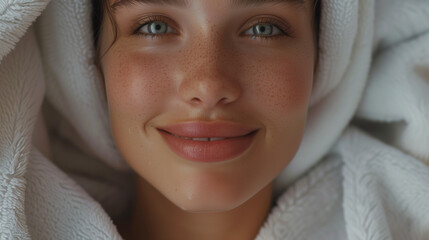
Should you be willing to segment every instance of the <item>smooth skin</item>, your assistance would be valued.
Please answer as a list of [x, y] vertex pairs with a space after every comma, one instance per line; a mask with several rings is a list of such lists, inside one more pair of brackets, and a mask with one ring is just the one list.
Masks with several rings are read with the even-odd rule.
[[[249, 4], [234, 4], [229, 0], [188, 0], [188, 4], [135, 3], [118, 6], [115, 10], [114, 15], [118, 32], [116, 41], [110, 46], [114, 39], [114, 32], [108, 17], [103, 20], [100, 38], [101, 66], [105, 84], [112, 130], [116, 144], [124, 158], [138, 175], [135, 202], [132, 216], [118, 223], [118, 230], [125, 239], [220, 239], [249, 240], [255, 238], [266, 219], [272, 206], [273, 180], [287, 166], [298, 150], [304, 131], [313, 82], [316, 52], [313, 3], [296, 1], [268, 2]], [[193, 162], [177, 156], [163, 140], [156, 127], [188, 121], [231, 121], [260, 129], [250, 149], [233, 161], [210, 163]]]

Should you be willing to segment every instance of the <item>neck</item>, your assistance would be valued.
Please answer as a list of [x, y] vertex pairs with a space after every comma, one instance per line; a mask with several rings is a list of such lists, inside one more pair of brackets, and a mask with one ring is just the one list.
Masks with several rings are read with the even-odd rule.
[[232, 210], [224, 212], [208, 213], [191, 213], [183, 210], [176, 206], [151, 185], [141, 178], [137, 176], [136, 193], [136, 197], [133, 212], [131, 218], [122, 226], [117, 226], [125, 239], [176, 239], [178, 235], [183, 239], [200, 239], [251, 240], [256, 237], [270, 212], [272, 200], [272, 193], [273, 181], [247, 201], [238, 207]]

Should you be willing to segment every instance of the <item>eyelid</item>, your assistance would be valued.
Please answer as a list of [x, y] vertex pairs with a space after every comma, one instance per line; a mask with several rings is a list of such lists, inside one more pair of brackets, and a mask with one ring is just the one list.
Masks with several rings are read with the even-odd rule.
[[278, 28], [281, 32], [290, 37], [293, 37], [294, 34], [292, 29], [290, 25], [281, 20], [277, 19], [277, 17], [276, 16], [272, 16], [268, 17], [266, 15], [262, 17], [258, 17], [256, 20], [247, 22], [244, 26], [244, 33], [248, 30], [254, 26], [258, 24], [271, 24]]
[[143, 33], [139, 33], [140, 30], [143, 26], [155, 21], [158, 21], [165, 22], [168, 26], [169, 27], [173, 29], [173, 33], [176, 34], [180, 32], [176, 29], [178, 29], [176, 25], [172, 20], [165, 16], [159, 15], [151, 15], [147, 16], [147, 15], [138, 20], [133, 28], [134, 29], [132, 34], [137, 34], [154, 35], [158, 35], [156, 36], [163, 35], [168, 35], [168, 33], [162, 34], [153, 34]]

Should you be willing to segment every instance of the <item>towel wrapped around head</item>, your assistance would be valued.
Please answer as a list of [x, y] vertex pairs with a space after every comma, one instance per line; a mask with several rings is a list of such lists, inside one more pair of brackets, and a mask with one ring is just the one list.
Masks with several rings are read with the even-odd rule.
[[[131, 170], [122, 158], [114, 143], [109, 122], [107, 103], [99, 73], [96, 68], [91, 19], [92, 8], [90, 0], [26, 0], [8, 0], [0, 2], [0, 170], [0, 236], [28, 239], [32, 237], [39, 239], [121, 239], [110, 218], [123, 214], [131, 198], [129, 179]], [[398, 164], [380, 160], [378, 166], [402, 166], [401, 170], [371, 172], [385, 189], [397, 189], [399, 182], [385, 180], [397, 173], [405, 178], [413, 174], [412, 182], [421, 195], [412, 200], [410, 191], [402, 199], [399, 193], [386, 191], [403, 202], [412, 202], [424, 212], [429, 210], [421, 199], [428, 196], [425, 174], [429, 172], [417, 159], [428, 162], [429, 123], [429, 2], [419, 0], [405, 1], [395, 0], [322, 0], [319, 42], [319, 56], [306, 127], [300, 148], [290, 163], [275, 180], [275, 195], [279, 196], [290, 187], [282, 199], [289, 204], [301, 193], [310, 189], [311, 180], [296, 183], [331, 151], [342, 156], [345, 165], [343, 175], [344, 189], [353, 189], [344, 192], [344, 218], [347, 223], [347, 239], [370, 239], [358, 234], [370, 233], [383, 239], [392, 239], [387, 229], [406, 223], [412, 226], [422, 226], [424, 216], [414, 207], [393, 204], [414, 218], [417, 225], [383, 218], [383, 206], [375, 187], [362, 188], [362, 193], [351, 186], [366, 186], [349, 180], [353, 173], [348, 164], [354, 164], [351, 152], [357, 157], [363, 151], [345, 150], [369, 140], [354, 131], [344, 131], [356, 113], [361, 121], [391, 123], [393, 127], [373, 132], [375, 137], [397, 148], [391, 149], [378, 142], [374, 146], [384, 149]], [[260, 234], [287, 238], [285, 234], [304, 233], [286, 222], [270, 220]], [[374, 197], [370, 205], [360, 202], [363, 209], [379, 209], [368, 213], [369, 219], [377, 219], [374, 230], [359, 222], [361, 211], [353, 211], [361, 194]], [[356, 169], [368, 170], [369, 161], [356, 165]], [[335, 188], [337, 200], [341, 198], [341, 182]], [[287, 232], [277, 231], [279, 222], [288, 228]], [[289, 206], [279, 204], [278, 214]], [[418, 230], [421, 240], [429, 233]], [[401, 155], [397, 150], [402, 151], [415, 157]], [[395, 219], [402, 219], [399, 212]], [[309, 179], [319, 179], [313, 175]], [[369, 153], [378, 153], [377, 149]]]

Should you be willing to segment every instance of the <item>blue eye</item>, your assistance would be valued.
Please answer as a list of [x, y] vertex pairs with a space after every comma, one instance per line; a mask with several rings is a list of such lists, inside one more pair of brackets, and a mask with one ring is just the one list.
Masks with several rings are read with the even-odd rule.
[[136, 30], [134, 30], [133, 34], [138, 36], [142, 36], [153, 39], [157, 38], [166, 37], [171, 34], [168, 33], [176, 33], [175, 29], [171, 27], [169, 23], [170, 21], [169, 19], [161, 16], [149, 16], [142, 20], [142, 21], [139, 25]]
[[268, 23], [262, 23], [260, 24], [256, 24], [250, 28], [245, 32], [245, 34], [252, 35], [252, 37], [270, 37], [280, 35], [284, 35], [283, 31], [281, 30], [276, 26], [272, 24]]
[[276, 27], [271, 24], [263, 23], [265, 24], [257, 24], [255, 25], [247, 31], [245, 32], [248, 33], [251, 29], [253, 32], [252, 36], [253, 35], [263, 35], [265, 36], [274, 35], [272, 34], [276, 35], [280, 33], [280, 30]]
[[162, 34], [170, 32], [171, 29], [168, 24], [162, 21], [151, 21], [146, 23], [139, 28], [139, 31], [142, 31], [144, 35], [145, 34], [150, 34], [148, 35], [157, 34]]

